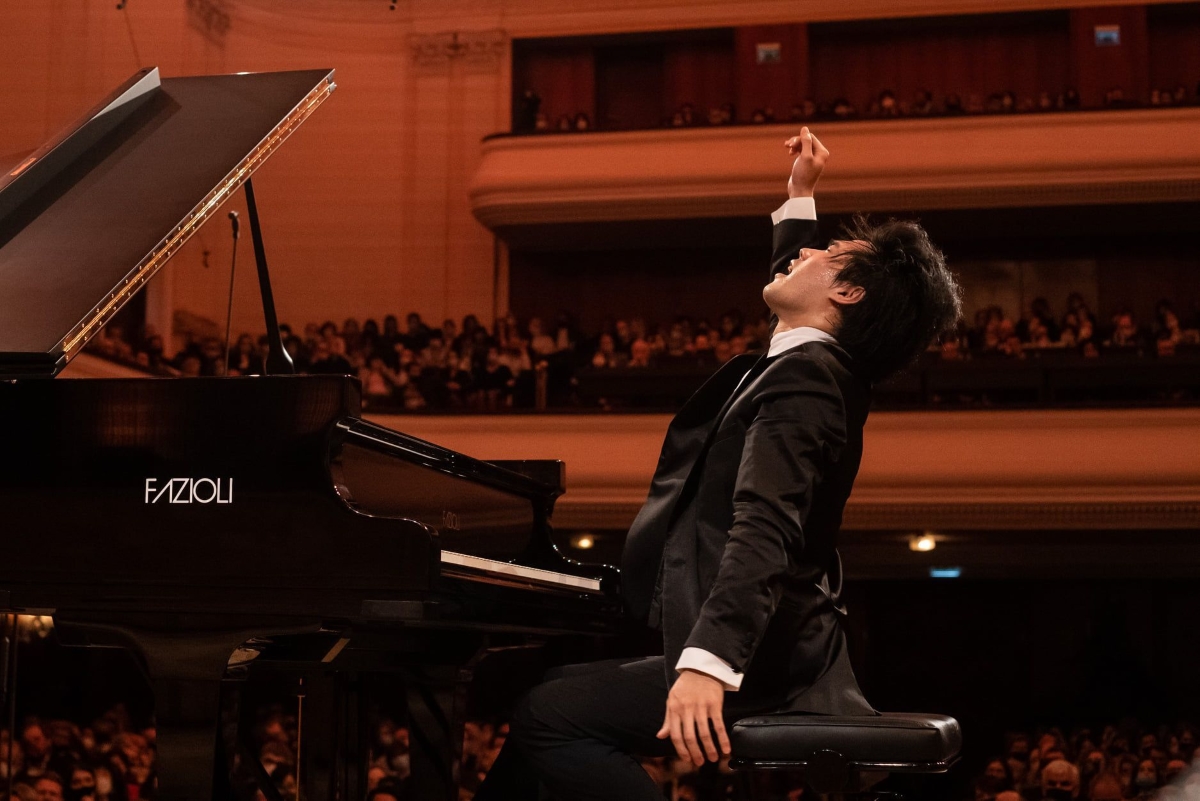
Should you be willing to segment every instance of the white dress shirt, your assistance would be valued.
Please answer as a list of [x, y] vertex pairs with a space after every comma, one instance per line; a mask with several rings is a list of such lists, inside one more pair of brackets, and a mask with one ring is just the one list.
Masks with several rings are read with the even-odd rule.
[[[684, 649], [676, 666], [676, 671], [691, 670], [702, 673], [720, 681], [726, 691], [738, 691], [744, 675], [719, 657], [701, 648], [689, 647]], [[768, 357], [772, 357], [810, 341], [835, 342], [834, 338], [827, 332], [811, 327], [801, 327], [777, 333], [772, 336], [768, 351]], [[777, 224], [784, 219], [816, 219], [815, 204], [812, 198], [791, 198], [772, 214], [773, 223]]]

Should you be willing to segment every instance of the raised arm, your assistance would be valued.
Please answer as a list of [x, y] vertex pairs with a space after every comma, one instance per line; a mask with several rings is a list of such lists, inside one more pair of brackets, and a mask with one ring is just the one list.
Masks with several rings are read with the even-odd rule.
[[773, 224], [773, 248], [769, 280], [777, 273], [786, 271], [790, 262], [796, 258], [800, 249], [814, 245], [817, 238], [817, 228], [815, 206], [813, 198], [816, 184], [820, 177], [829, 154], [828, 149], [804, 126], [800, 134], [785, 141], [785, 146], [794, 159], [788, 183], [789, 199], [772, 214]]

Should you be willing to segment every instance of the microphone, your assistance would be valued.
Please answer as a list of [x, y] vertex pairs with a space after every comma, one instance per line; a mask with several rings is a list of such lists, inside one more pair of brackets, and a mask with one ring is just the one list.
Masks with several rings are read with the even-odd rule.
[[232, 227], [232, 233], [234, 240], [239, 239], [240, 226], [239, 215], [237, 211], [230, 211], [228, 214], [228, 218], [230, 219]]

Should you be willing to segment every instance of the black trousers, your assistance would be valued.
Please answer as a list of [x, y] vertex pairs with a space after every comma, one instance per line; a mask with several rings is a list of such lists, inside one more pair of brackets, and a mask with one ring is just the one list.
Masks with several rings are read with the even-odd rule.
[[[662, 656], [631, 661], [617, 660], [563, 668], [556, 677], [534, 688], [515, 707], [506, 743], [475, 797], [476, 801], [539, 801], [543, 789], [562, 801], [662, 801], [662, 793], [634, 756], [667, 756], [676, 754], [671, 741], [655, 738], [663, 722], [668, 691]], [[747, 707], [737, 693], [727, 693], [723, 716], [729, 726], [738, 718], [766, 710]]]

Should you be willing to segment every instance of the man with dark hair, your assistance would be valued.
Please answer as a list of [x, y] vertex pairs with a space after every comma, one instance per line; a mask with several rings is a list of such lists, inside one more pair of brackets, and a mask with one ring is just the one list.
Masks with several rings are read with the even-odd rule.
[[830, 152], [806, 129], [784, 143], [793, 159], [788, 201], [775, 212], [771, 279], [762, 293], [775, 318], [768, 352], [761, 356], [740, 356], [727, 362], [679, 411], [668, 430], [648, 497], [628, 534], [622, 561], [622, 592], [630, 617], [662, 632], [665, 656], [570, 667], [530, 692], [515, 708], [509, 739], [475, 799], [515, 801], [538, 798], [539, 783], [557, 797], [574, 801], [659, 801], [662, 794], [632, 755], [676, 755], [697, 765], [730, 753], [726, 724], [746, 715], [777, 710], [820, 714], [875, 715], [858, 687], [847, 655], [836, 532], [859, 465], [871, 384], [906, 366], [959, 318], [961, 294], [940, 253], [915, 223], [890, 221], [874, 228], [860, 219], [824, 250], [812, 247], [817, 236], [813, 192]]

